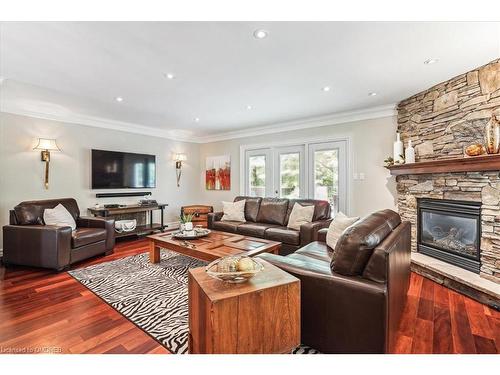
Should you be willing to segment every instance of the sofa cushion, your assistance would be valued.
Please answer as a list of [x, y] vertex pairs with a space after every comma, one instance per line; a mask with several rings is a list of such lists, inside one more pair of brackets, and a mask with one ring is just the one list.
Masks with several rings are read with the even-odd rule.
[[245, 222], [245, 216], [244, 211], [245, 205], [245, 201], [231, 202], [226, 202], [222, 201], [223, 209], [223, 215], [221, 219], [223, 221], [236, 221]]
[[264, 223], [256, 223], [249, 222], [242, 224], [237, 227], [237, 233], [243, 235], [261, 238], [264, 238], [266, 230], [275, 226], [275, 225]]
[[41, 206], [33, 204], [28, 204], [26, 205], [18, 205], [14, 207], [14, 211], [17, 222], [17, 224], [22, 225], [43, 225], [43, 209]]
[[312, 221], [326, 220], [331, 218], [331, 207], [329, 202], [324, 200], [302, 199], [290, 199], [289, 204], [285, 221], [285, 225], [288, 225], [289, 218], [295, 203], [299, 203], [300, 205], [305, 206], [314, 205], [315, 207], [313, 216]]
[[299, 230], [301, 225], [311, 222], [313, 217], [314, 211], [314, 206], [310, 205], [306, 206], [302, 206], [302, 205], [298, 203], [294, 203], [292, 211], [289, 217], [289, 220], [287, 226], [292, 229]]
[[289, 203], [288, 199], [272, 198], [264, 198], [261, 202], [259, 212], [257, 218], [257, 222], [262, 223], [266, 223], [284, 226]]
[[327, 262], [331, 261], [332, 252], [325, 243], [316, 241], [310, 243], [296, 251], [295, 254], [299, 254], [323, 261]]
[[361, 275], [375, 247], [384, 240], [386, 236], [392, 232], [393, 227], [400, 219], [398, 214], [391, 210], [383, 210], [372, 214], [360, 220], [345, 230], [337, 243], [332, 256], [331, 267], [332, 271], [344, 275]]
[[235, 233], [236, 233], [238, 225], [244, 224], [242, 222], [232, 221], [214, 221], [212, 225], [212, 229], [226, 232]]
[[344, 214], [342, 212], [338, 212], [333, 219], [330, 224], [326, 236], [326, 241], [325, 241], [330, 248], [335, 249], [337, 243], [345, 229], [347, 228], [359, 220], [359, 217], [348, 217]]
[[62, 204], [58, 204], [57, 206], [51, 209], [47, 207], [44, 211], [43, 216], [43, 220], [46, 225], [65, 226], [70, 226], [74, 231], [76, 228], [76, 223], [74, 218], [68, 210]]
[[255, 222], [257, 221], [257, 218], [260, 206], [262, 199], [261, 197], [255, 197], [239, 196], [234, 199], [234, 202], [245, 200], [245, 217], [246, 221]]
[[106, 230], [101, 228], [78, 228], [72, 232], [72, 248], [76, 248], [97, 242], [101, 241], [105, 241], [107, 238], [106, 234]]
[[[72, 198], [63, 198], [61, 199], [40, 200], [32, 201], [26, 201], [19, 203], [19, 206], [31, 205], [35, 205], [40, 206], [42, 210], [47, 209], [51, 209], [55, 207], [59, 204], [61, 204], [68, 210], [75, 220], [80, 216], [80, 212], [76, 200]], [[41, 216], [43, 218], [43, 211]]]
[[266, 230], [265, 233], [265, 238], [271, 240], [280, 242], [292, 245], [300, 245], [300, 231], [296, 230], [285, 227], [274, 227]]

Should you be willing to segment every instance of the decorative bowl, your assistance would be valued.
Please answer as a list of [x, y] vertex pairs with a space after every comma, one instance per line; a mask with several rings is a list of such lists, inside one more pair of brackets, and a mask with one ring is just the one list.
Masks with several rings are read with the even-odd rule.
[[264, 266], [259, 262], [252, 258], [245, 256], [228, 256], [216, 260], [206, 266], [206, 271], [209, 276], [222, 281], [230, 283], [242, 283], [247, 281], [264, 269]]
[[201, 230], [197, 230], [185, 231], [187, 230], [182, 231], [178, 231], [173, 233], [172, 236], [173, 237], [177, 239], [181, 239], [186, 240], [195, 239], [207, 236], [212, 232], [208, 229], [203, 229]]

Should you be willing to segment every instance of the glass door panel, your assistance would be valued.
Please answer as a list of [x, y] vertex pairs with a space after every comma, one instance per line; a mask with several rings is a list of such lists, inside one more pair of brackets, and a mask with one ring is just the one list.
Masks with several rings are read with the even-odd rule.
[[249, 156], [249, 195], [256, 197], [264, 197], [266, 192], [266, 172], [265, 168], [266, 164], [266, 155], [259, 155], [255, 156]]
[[347, 203], [346, 198], [347, 178], [346, 173], [347, 168], [346, 147], [345, 142], [341, 141], [337, 142], [329, 142], [313, 144], [309, 146], [309, 161], [311, 178], [309, 183], [310, 189], [310, 197], [314, 199], [328, 200], [330, 203], [335, 213], [339, 211], [346, 212]]
[[246, 152], [246, 161], [245, 192], [246, 195], [256, 197], [262, 197], [269, 196], [271, 193], [273, 188], [272, 183], [272, 173], [271, 166], [272, 166], [270, 149], [264, 149], [260, 150], [252, 150]]
[[275, 196], [280, 198], [297, 199], [305, 196], [304, 181], [305, 177], [304, 146], [292, 146], [288, 147], [282, 147], [274, 149], [276, 178], [275, 179]]

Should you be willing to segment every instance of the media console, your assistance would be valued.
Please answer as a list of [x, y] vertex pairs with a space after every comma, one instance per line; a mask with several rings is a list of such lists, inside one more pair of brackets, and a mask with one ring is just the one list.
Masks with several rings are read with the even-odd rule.
[[[89, 213], [96, 217], [111, 217], [117, 220], [124, 219], [136, 219], [138, 224], [135, 230], [130, 232], [116, 233], [115, 231], [115, 237], [118, 238], [133, 235], [143, 235], [152, 233], [156, 231], [162, 231], [167, 227], [164, 223], [164, 210], [169, 204], [156, 204], [154, 205], [130, 205], [113, 208], [106, 207], [98, 208], [88, 208]], [[160, 210], [160, 223], [153, 223], [153, 211]], [[147, 219], [149, 213], [149, 223]]]

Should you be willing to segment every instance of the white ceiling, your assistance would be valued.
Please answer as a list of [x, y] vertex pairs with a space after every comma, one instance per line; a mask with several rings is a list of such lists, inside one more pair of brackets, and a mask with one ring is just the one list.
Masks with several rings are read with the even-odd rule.
[[[249, 129], [291, 121], [392, 104], [440, 82], [500, 57], [499, 23], [467, 23], [281, 22], [44, 22], [9, 23], [0, 23], [0, 75], [3, 79], [0, 98], [0, 110], [27, 113], [49, 118], [93, 120], [95, 124], [118, 124], [122, 127], [191, 140], [213, 139], [228, 134], [243, 134]], [[269, 30], [269, 36], [261, 41], [251, 35], [259, 28]], [[429, 65], [422, 63], [429, 58], [439, 58], [439, 63]], [[177, 77], [170, 81], [163, 76], [170, 71]], [[323, 86], [331, 86], [330, 92], [321, 91]], [[120, 104], [114, 99], [118, 96], [124, 97]], [[368, 92], [377, 92], [378, 96], [368, 96]]]

